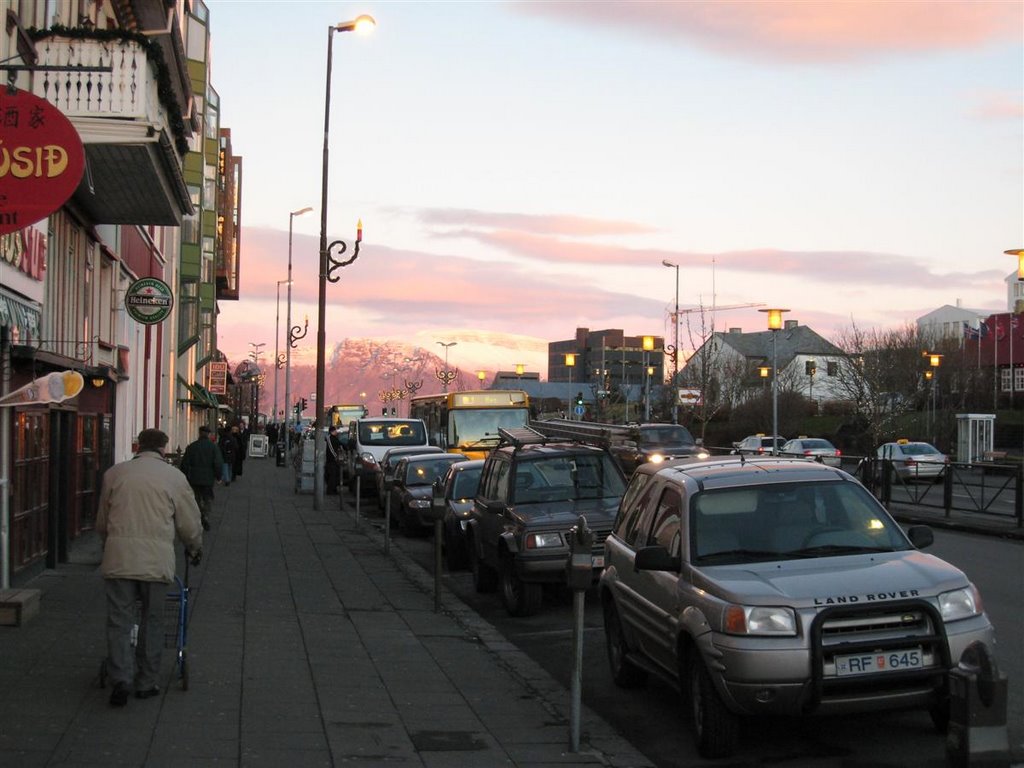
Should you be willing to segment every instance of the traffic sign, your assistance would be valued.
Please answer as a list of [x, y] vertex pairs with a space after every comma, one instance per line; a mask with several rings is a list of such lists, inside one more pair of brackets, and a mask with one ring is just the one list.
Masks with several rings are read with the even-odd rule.
[[575, 415], [580, 416], [584, 415], [585, 409], [584, 405], [577, 405], [574, 409]]

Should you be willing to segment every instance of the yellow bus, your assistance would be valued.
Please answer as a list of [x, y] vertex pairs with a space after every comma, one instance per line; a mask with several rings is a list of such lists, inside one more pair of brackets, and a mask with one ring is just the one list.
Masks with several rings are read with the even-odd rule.
[[367, 408], [362, 404], [339, 404], [333, 405], [328, 409], [328, 425], [337, 426], [340, 432], [347, 432], [349, 422], [368, 416]]
[[528, 426], [529, 419], [529, 402], [526, 392], [519, 390], [468, 390], [444, 394], [418, 396], [411, 398], [409, 417], [422, 419], [426, 425], [429, 442], [449, 452], [461, 453], [470, 458], [484, 458], [499, 442], [498, 429]]

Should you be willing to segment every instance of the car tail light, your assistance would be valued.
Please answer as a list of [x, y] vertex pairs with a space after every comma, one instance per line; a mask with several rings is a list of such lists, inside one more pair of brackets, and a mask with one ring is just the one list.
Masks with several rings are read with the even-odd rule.
[[812, 455], [812, 451], [809, 449], [805, 449], [804, 451], [804, 455], [806, 456], [810, 456]]
[[910, 457], [907, 457], [904, 461], [905, 465], [908, 466], [912, 466], [916, 464], [916, 460]]
[[841, 452], [839, 449], [835, 449], [834, 455], [835, 457], [839, 457], [841, 456]]

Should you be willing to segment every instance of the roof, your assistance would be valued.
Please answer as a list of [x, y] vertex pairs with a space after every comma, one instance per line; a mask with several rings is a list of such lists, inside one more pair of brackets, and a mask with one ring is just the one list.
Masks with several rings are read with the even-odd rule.
[[845, 357], [843, 350], [822, 337], [808, 326], [796, 325], [776, 331], [764, 331], [748, 333], [716, 332], [714, 337], [744, 357], [750, 359], [769, 359], [773, 353], [772, 333], [778, 333], [775, 342], [779, 368], [784, 369], [797, 355], [812, 355]]

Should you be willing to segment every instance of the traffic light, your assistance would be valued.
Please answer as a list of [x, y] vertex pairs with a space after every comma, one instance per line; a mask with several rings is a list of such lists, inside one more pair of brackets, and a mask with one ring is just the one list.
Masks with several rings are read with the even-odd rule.
[[305, 411], [307, 407], [307, 399], [305, 398], [301, 398], [300, 401], [299, 405], [299, 409], [300, 413]]
[[576, 396], [575, 402], [577, 406], [582, 406], [584, 403], [583, 392], [578, 392]]

